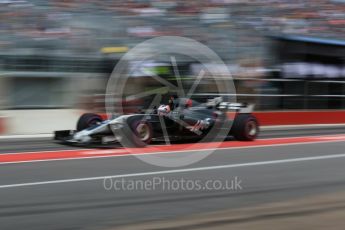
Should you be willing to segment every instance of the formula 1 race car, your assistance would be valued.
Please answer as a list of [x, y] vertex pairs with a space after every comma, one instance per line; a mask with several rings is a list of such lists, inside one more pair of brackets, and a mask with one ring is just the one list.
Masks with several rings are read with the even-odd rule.
[[251, 113], [253, 106], [249, 106], [245, 104], [223, 102], [222, 97], [217, 97], [202, 104], [185, 98], [176, 99], [167, 105], [162, 105], [148, 112], [140, 114], [121, 115], [111, 119], [103, 120], [100, 115], [89, 113], [83, 114], [78, 121], [76, 130], [66, 130], [56, 131], [54, 139], [68, 143], [75, 144], [82, 144], [101, 143], [103, 144], [120, 142], [122, 146], [131, 147], [142, 147], [147, 145], [154, 141], [175, 141], [204, 140], [209, 141], [218, 138], [233, 136], [236, 140], [251, 141], [255, 139], [259, 132], [259, 125], [257, 120]]

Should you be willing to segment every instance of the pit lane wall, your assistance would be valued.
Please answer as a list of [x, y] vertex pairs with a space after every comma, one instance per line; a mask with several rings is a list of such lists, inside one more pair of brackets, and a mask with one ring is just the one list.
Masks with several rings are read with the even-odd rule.
[[[80, 110], [66, 109], [48, 109], [46, 110], [2, 110], [0, 116], [0, 135], [23, 135], [46, 134], [50, 134], [55, 130], [70, 129], [74, 129], [79, 116], [85, 111]], [[313, 110], [311, 111], [257, 111], [253, 113], [258, 119], [261, 126], [273, 126], [296, 125], [328, 124], [345, 124], [345, 110]]]
[[345, 123], [345, 110], [312, 110], [304, 111], [306, 110], [300, 111], [296, 110], [297, 111], [265, 111], [259, 112], [261, 111], [254, 112], [254, 114], [258, 119], [262, 126], [272, 126], [293, 125], [301, 125], [324, 124], [340, 124]]
[[6, 117], [0, 117], [0, 135], [6, 133], [6, 127], [5, 123], [6, 121]]
[[77, 121], [80, 115], [81, 111], [77, 110], [69, 109], [48, 109], [44, 110], [0, 110], [0, 135], [20, 135], [43, 134], [51, 134], [54, 130], [67, 129], [74, 129]]

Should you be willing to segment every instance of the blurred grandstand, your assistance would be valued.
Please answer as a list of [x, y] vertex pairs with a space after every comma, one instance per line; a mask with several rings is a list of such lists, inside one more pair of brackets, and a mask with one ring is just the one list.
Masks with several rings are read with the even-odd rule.
[[[343, 80], [345, 76], [344, 42], [345, 38], [345, 0], [314, 0], [310, 1], [290, 0], [194, 0], [187, 1], [177, 0], [101, 0], [0, 0], [0, 107], [11, 117], [11, 109], [50, 109], [75, 108], [84, 102], [82, 95], [103, 94], [107, 79], [118, 59], [128, 50], [137, 44], [150, 38], [164, 35], [183, 36], [197, 40], [214, 50], [228, 65], [236, 81], [238, 97], [240, 101], [255, 102], [259, 110], [296, 109], [343, 109], [345, 87]], [[193, 63], [178, 63], [187, 75], [193, 75]], [[96, 96], [94, 105], [88, 98], [89, 107], [93, 107], [101, 100]]]
[[200, 41], [211, 47], [227, 60], [237, 60], [255, 55], [261, 58], [263, 41], [262, 35], [277, 33], [282, 33], [306, 35], [344, 39], [345, 7], [343, 0], [315, 0], [309, 1], [291, 0], [205, 0], [201, 1], [143, 0], [119, 1], [75, 0], [0, 0], [0, 12], [1, 22], [0, 27], [1, 33], [0, 42], [3, 52], [12, 50], [31, 52], [61, 53], [65, 54], [100, 55], [100, 49], [105, 46], [124, 46], [131, 47], [139, 42], [151, 37], [162, 35], [174, 35], [190, 37]]

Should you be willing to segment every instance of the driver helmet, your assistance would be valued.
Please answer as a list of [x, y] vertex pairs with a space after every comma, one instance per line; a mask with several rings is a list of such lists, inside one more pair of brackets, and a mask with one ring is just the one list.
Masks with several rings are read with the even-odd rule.
[[171, 110], [169, 105], [160, 105], [158, 108], [157, 113], [158, 111], [158, 115], [164, 115], [168, 114]]

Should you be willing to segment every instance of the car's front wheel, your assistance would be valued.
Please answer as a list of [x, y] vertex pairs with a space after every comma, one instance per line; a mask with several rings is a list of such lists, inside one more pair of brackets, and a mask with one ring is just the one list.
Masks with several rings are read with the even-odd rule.
[[149, 122], [141, 120], [133, 120], [128, 122], [128, 127], [126, 127], [123, 133], [123, 138], [121, 142], [127, 147], [144, 147], [149, 144], [151, 143], [153, 135], [153, 130], [151, 125]]
[[77, 123], [77, 128], [76, 126], [77, 131], [80, 131], [89, 128], [98, 124], [102, 122], [102, 119], [100, 115], [91, 113], [84, 113], [79, 119]]

